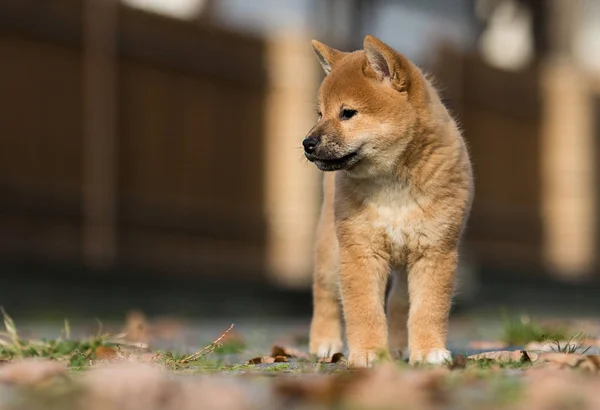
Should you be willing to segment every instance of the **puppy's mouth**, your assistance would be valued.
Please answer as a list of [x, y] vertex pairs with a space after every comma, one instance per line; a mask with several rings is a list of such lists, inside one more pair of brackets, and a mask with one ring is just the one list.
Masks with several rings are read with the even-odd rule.
[[320, 170], [325, 171], [334, 171], [339, 170], [348, 169], [357, 163], [360, 159], [358, 152], [359, 151], [355, 151], [340, 157], [323, 157], [317, 156], [313, 154], [309, 154], [305, 153], [306, 158], [310, 161], [314, 163]]

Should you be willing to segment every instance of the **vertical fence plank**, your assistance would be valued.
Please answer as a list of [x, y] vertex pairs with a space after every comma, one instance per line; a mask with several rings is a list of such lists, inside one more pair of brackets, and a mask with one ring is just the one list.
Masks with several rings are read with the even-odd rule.
[[116, 170], [115, 148], [116, 144], [116, 76], [117, 71], [116, 50], [116, 34], [119, 0], [85, 0], [83, 11], [83, 36], [84, 52], [83, 56], [84, 76], [83, 98], [84, 112], [82, 165], [83, 169], [83, 256], [85, 264], [96, 267], [108, 267], [114, 262], [116, 251], [116, 226], [115, 222], [116, 196], [115, 182]]

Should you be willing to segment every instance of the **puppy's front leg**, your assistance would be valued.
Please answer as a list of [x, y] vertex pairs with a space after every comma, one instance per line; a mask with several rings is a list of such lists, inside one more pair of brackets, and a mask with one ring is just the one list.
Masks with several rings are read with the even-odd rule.
[[343, 243], [340, 239], [340, 285], [349, 349], [348, 366], [353, 367], [370, 367], [377, 358], [389, 356], [388, 349], [388, 335], [384, 304], [386, 285], [389, 273], [389, 260], [377, 254], [369, 247], [353, 243]]
[[338, 243], [335, 230], [333, 205], [335, 186], [335, 173], [325, 173], [324, 178], [324, 199], [317, 229], [317, 242], [315, 250], [315, 260], [313, 290], [313, 316], [310, 329], [309, 350], [320, 357], [329, 357], [334, 354], [342, 351], [342, 334], [341, 315], [339, 298], [338, 263], [339, 254]]
[[325, 358], [342, 351], [342, 330], [338, 283], [338, 247], [332, 219], [330, 225], [319, 230], [315, 259], [315, 265], [313, 289], [313, 316], [310, 328], [309, 349], [310, 353]]
[[421, 362], [437, 364], [446, 362], [451, 359], [450, 352], [445, 348], [448, 325], [448, 318], [450, 309], [457, 263], [457, 252], [455, 250], [447, 252], [432, 251], [423, 255], [410, 265], [408, 276], [408, 281], [410, 304], [408, 326], [410, 355], [409, 360], [411, 364]]

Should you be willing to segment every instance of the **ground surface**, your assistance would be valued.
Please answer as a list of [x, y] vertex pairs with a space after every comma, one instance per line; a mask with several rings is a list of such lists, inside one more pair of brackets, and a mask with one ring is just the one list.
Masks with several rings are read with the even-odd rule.
[[141, 312], [130, 312], [120, 321], [100, 323], [94, 320], [14, 322], [8, 315], [4, 318], [6, 330], [0, 335], [0, 409], [233, 409], [514, 409], [600, 409], [600, 360], [598, 354], [600, 324], [592, 319], [555, 319], [509, 315], [497, 311], [454, 316], [451, 324], [450, 345], [455, 361], [439, 367], [409, 367], [405, 362], [382, 363], [370, 370], [347, 370], [342, 354], [321, 362], [306, 354], [308, 320], [237, 318], [194, 321], [165, 317], [146, 318]]

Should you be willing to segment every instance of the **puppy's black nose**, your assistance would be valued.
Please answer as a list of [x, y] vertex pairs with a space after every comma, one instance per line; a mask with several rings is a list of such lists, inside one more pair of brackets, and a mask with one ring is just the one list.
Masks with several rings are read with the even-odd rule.
[[320, 141], [319, 137], [309, 136], [303, 140], [303, 146], [306, 153], [310, 154], [314, 152]]

